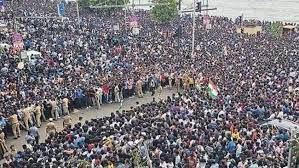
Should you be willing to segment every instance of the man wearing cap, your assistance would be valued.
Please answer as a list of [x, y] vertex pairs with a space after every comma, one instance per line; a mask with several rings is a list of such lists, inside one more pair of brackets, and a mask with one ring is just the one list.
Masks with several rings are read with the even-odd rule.
[[17, 112], [13, 113], [9, 118], [10, 123], [11, 122], [12, 127], [12, 131], [15, 139], [18, 139], [16, 138], [20, 137], [20, 127], [17, 114], [15, 113]]
[[47, 123], [46, 128], [46, 133], [49, 135], [53, 134], [52, 135], [56, 133], [56, 127], [54, 122], [53, 124], [53, 120], [51, 117], [49, 120], [49, 123]]

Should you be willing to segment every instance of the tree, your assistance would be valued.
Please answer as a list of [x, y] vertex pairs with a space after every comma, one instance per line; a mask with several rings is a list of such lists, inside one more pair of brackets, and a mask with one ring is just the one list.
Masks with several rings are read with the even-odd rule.
[[79, 5], [82, 7], [87, 7], [91, 5], [91, 1], [89, 0], [78, 0]]
[[270, 32], [273, 36], [277, 37], [277, 38], [281, 36], [283, 31], [283, 27], [281, 22], [273, 22], [272, 24], [271, 22], [270, 28]]
[[155, 20], [161, 23], [165, 23], [170, 21], [174, 19], [178, 14], [178, 4], [176, 0], [157, 0], [155, 1], [156, 5], [151, 9], [151, 15], [154, 19]]

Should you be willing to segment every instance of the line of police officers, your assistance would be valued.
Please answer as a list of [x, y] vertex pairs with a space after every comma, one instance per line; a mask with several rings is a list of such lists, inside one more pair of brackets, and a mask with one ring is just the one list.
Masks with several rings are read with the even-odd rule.
[[[28, 131], [29, 129], [29, 122], [32, 126], [35, 122], [35, 124], [38, 128], [41, 127], [42, 122], [42, 118], [45, 122], [47, 120], [44, 112], [44, 105], [40, 102], [38, 102], [34, 105], [28, 105], [26, 108], [25, 106], [16, 112], [11, 115], [8, 119], [11, 124], [12, 132], [14, 136], [15, 140], [16, 139], [21, 136], [20, 135], [20, 128], [21, 124], [24, 128], [24, 129]], [[50, 112], [51, 116], [52, 119], [53, 117], [56, 121], [60, 116], [58, 115], [60, 115], [58, 111], [59, 109], [58, 104], [56, 99], [53, 99], [47, 102], [49, 104], [51, 108]], [[67, 98], [63, 98], [62, 101], [62, 106], [61, 106], [63, 114], [67, 116], [69, 115], [69, 99]], [[20, 118], [22, 122], [19, 121]]]

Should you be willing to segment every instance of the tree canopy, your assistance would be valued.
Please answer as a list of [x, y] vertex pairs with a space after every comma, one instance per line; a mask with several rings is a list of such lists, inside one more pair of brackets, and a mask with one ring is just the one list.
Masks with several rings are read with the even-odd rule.
[[270, 28], [270, 32], [273, 36], [278, 37], [280, 37], [282, 34], [283, 30], [283, 26], [281, 22], [273, 22], [272, 24], [271, 22]]
[[178, 14], [178, 4], [176, 0], [157, 0], [155, 1], [156, 5], [151, 9], [151, 15], [154, 19], [155, 20], [161, 23], [165, 23], [170, 21], [174, 19]]

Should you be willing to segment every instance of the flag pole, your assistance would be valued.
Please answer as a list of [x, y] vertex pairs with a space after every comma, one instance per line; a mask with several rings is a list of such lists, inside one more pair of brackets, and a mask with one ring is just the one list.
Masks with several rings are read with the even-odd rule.
[[80, 26], [80, 17], [79, 8], [79, 4], [78, 0], [76, 2], [77, 18], [78, 22], [78, 26]]

